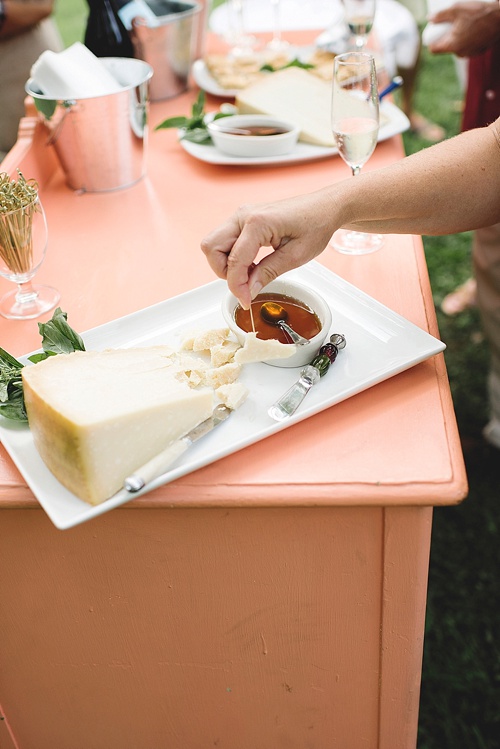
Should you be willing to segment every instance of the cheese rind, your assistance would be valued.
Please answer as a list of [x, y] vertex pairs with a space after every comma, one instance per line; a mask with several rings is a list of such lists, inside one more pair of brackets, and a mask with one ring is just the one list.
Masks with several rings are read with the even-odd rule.
[[291, 67], [268, 75], [239, 93], [235, 100], [240, 114], [264, 114], [295, 123], [301, 130], [299, 140], [320, 146], [334, 147], [334, 141], [331, 126], [331, 84], [301, 68]]
[[76, 352], [52, 357], [22, 370], [23, 389], [29, 424], [36, 448], [49, 469], [63, 485], [80, 498], [92, 504], [98, 504], [111, 496], [123, 486], [124, 479], [139, 467], [211, 414], [213, 405], [213, 389], [194, 390], [178, 379], [179, 367], [170, 347], [155, 346], [142, 349], [111, 350], [102, 352]]

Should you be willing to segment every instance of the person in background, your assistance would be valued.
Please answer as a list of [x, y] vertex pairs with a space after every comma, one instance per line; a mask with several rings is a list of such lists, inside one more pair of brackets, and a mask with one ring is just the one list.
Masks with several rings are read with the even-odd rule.
[[[432, 53], [453, 53], [458, 56], [468, 58], [468, 75], [462, 126], [463, 131], [488, 125], [500, 116], [500, 7], [498, 2], [485, 2], [478, 0], [457, 3], [433, 16], [430, 20], [435, 23], [450, 23], [451, 27], [446, 34], [429, 46]], [[474, 275], [443, 300], [440, 308], [447, 314], [455, 314], [477, 303], [490, 347], [491, 365], [488, 379], [491, 419], [484, 431], [484, 437], [500, 449], [500, 223], [477, 229], [474, 233], [472, 252]]]
[[[439, 125], [430, 121], [415, 109], [414, 103], [417, 80], [420, 68], [421, 56], [421, 44], [420, 31], [418, 31], [418, 44], [415, 55], [404, 67], [400, 64], [398, 72], [403, 78], [404, 83], [401, 93], [401, 107], [410, 121], [411, 131], [423, 140], [432, 143], [440, 142], [445, 136], [445, 130]], [[396, 0], [409, 11], [418, 27], [422, 26], [427, 21], [427, 0]]]
[[59, 52], [63, 46], [58, 30], [51, 16], [54, 6], [54, 0], [0, 0], [0, 161], [15, 143], [17, 138], [19, 122], [24, 113], [25, 85], [30, 76], [31, 67], [42, 52], [48, 49]]

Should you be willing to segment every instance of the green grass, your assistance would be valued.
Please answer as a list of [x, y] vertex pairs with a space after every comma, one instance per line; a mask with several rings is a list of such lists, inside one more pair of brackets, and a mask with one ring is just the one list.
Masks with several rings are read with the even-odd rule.
[[[500, 743], [500, 590], [498, 573], [500, 569], [499, 452], [483, 443], [481, 430], [488, 418], [486, 385], [489, 357], [477, 310], [470, 310], [450, 319], [440, 311], [439, 305], [445, 295], [471, 275], [471, 234], [461, 234], [444, 237], [424, 237], [424, 245], [441, 335], [447, 346], [445, 357], [466, 462], [470, 491], [467, 501], [455, 508], [437, 508], [434, 514], [419, 727], [419, 749], [499, 749]], [[461, 123], [456, 104], [462, 98], [452, 58], [424, 54], [416, 103], [422, 113], [445, 127], [449, 136], [456, 134]], [[409, 133], [404, 138], [407, 153], [413, 152], [426, 145]]]
[[[500, 506], [498, 452], [483, 443], [480, 432], [487, 419], [486, 377], [488, 366], [488, 349], [476, 310], [471, 310], [449, 319], [438, 309], [443, 297], [471, 275], [471, 235], [462, 234], [446, 237], [424, 237], [424, 244], [441, 336], [448, 346], [445, 355], [466, 462], [470, 487], [469, 498], [458, 507], [435, 509], [434, 516], [420, 712], [418, 749], [500, 749], [500, 541]], [[424, 53], [416, 100], [417, 109], [446, 128], [448, 137], [459, 131], [460, 116], [457, 104], [462, 98], [451, 57], [435, 57]], [[58, 0], [56, 15], [66, 45], [82, 39], [87, 11], [84, 0]], [[411, 134], [404, 135], [407, 154], [428, 145]]]

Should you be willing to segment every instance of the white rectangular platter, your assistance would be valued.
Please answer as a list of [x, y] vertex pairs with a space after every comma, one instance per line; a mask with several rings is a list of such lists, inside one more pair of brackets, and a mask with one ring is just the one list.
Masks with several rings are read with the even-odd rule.
[[[260, 363], [244, 366], [240, 379], [250, 390], [248, 399], [226, 422], [188, 449], [168, 473], [151, 482], [142, 492], [132, 495], [124, 489], [97, 507], [88, 505], [63, 487], [45, 466], [34, 446], [29, 427], [0, 417], [0, 439], [33, 493], [57, 528], [67, 529], [107, 512], [154, 488], [172, 481], [284, 429], [403, 371], [444, 350], [443, 343], [316, 262], [312, 262], [286, 275], [318, 291], [330, 305], [334, 322], [331, 332], [346, 335], [347, 345], [326, 375], [310, 392], [294, 416], [283, 422], [275, 422], [267, 414], [268, 409], [298, 378], [301, 369], [274, 367]], [[190, 331], [224, 327], [220, 304], [227, 291], [226, 282], [217, 280], [202, 287], [90, 330], [82, 335], [87, 350], [136, 347], [165, 344], [178, 348], [184, 335]], [[29, 366], [28, 354], [20, 360]]]

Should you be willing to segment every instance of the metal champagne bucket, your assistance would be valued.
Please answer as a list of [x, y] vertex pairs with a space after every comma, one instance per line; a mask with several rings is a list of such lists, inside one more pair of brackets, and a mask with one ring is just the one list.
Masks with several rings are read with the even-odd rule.
[[56, 100], [44, 95], [34, 87], [32, 79], [27, 82], [25, 90], [31, 96], [49, 134], [48, 143], [53, 145], [66, 177], [67, 184], [73, 189], [89, 192], [100, 192], [121, 189], [134, 184], [145, 175], [148, 134], [149, 98], [149, 87], [153, 72], [151, 66], [142, 60], [127, 58], [99, 58], [124, 88], [120, 91], [107, 95], [76, 99]]
[[148, 0], [148, 4], [157, 16], [155, 26], [149, 26], [144, 19], [138, 17], [133, 20], [132, 38], [135, 57], [146, 61], [154, 70], [150, 91], [152, 101], [162, 100], [175, 97], [187, 89], [190, 70], [195, 57], [198, 43], [198, 26], [202, 6], [195, 2], [182, 2], [171, 0]]

